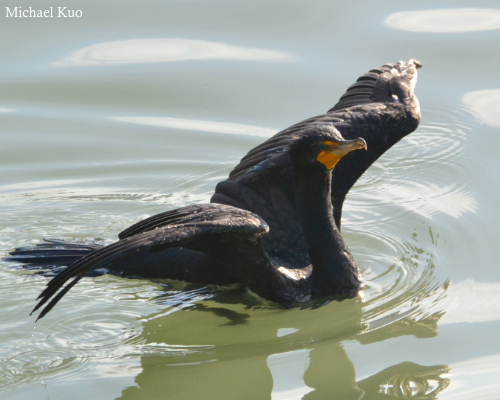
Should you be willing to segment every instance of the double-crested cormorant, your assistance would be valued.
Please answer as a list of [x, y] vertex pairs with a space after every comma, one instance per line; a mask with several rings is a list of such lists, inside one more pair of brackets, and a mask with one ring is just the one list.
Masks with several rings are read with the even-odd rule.
[[[288, 307], [315, 297], [328, 296], [353, 297], [362, 287], [358, 269], [340, 234], [340, 221], [343, 202], [348, 191], [365, 170], [390, 147], [417, 128], [420, 118], [418, 101], [413, 93], [419, 62], [411, 60], [382, 66], [361, 76], [326, 114], [306, 120], [281, 132], [249, 152], [225, 181], [219, 183], [210, 204], [194, 205], [159, 214], [137, 223], [119, 234], [119, 241], [109, 245], [55, 241], [37, 246], [16, 249], [7, 260], [37, 265], [70, 265], [47, 284], [34, 311], [45, 305], [38, 318], [42, 318], [80, 279], [92, 271], [99, 269], [122, 276], [163, 279], [173, 279], [217, 285], [240, 283], [264, 298]], [[361, 147], [368, 151], [348, 153]]]

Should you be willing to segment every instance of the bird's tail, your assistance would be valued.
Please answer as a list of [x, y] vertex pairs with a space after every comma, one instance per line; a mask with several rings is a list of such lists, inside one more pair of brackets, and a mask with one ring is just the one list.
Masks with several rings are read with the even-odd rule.
[[23, 265], [23, 269], [49, 269], [62, 266], [67, 266], [80, 259], [95, 250], [104, 246], [108, 243], [101, 239], [86, 240], [78, 239], [42, 239], [47, 243], [42, 243], [35, 246], [20, 247], [9, 253], [10, 256], [3, 259], [3, 261], [14, 262]]

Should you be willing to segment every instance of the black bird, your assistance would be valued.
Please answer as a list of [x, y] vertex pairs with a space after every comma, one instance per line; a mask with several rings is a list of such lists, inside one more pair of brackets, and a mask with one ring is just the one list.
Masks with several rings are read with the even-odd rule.
[[[99, 270], [123, 276], [159, 279], [173, 279], [217, 285], [240, 283], [264, 298], [288, 307], [313, 298], [327, 296], [352, 297], [362, 288], [358, 269], [339, 232], [342, 205], [348, 191], [365, 170], [381, 155], [399, 140], [417, 128], [420, 118], [418, 101], [413, 93], [419, 62], [410, 60], [372, 70], [358, 79], [327, 114], [306, 120], [281, 132], [249, 152], [232, 172], [227, 180], [219, 183], [210, 204], [195, 205], [159, 214], [136, 224], [119, 234], [119, 241], [109, 245], [57, 241], [32, 247], [16, 249], [7, 260], [37, 265], [70, 265], [48, 283], [33, 311], [48, 303], [37, 318], [42, 318], [80, 279], [92, 271]], [[345, 155], [361, 147], [368, 151]]]
[[[404, 137], [416, 130], [420, 122], [420, 105], [414, 93], [417, 76], [417, 71], [422, 65], [419, 61], [412, 59], [407, 62], [390, 63], [371, 70], [360, 77], [341, 97], [337, 104], [325, 114], [307, 119], [282, 131], [250, 151], [231, 172], [228, 180], [219, 183], [211, 202], [226, 204], [256, 212], [271, 226], [271, 237], [276, 228], [272, 223], [273, 219], [282, 215], [280, 202], [273, 202], [266, 193], [285, 190], [281, 185], [273, 187], [273, 183], [264, 179], [251, 185], [255, 195], [248, 192], [242, 193], [241, 178], [256, 168], [261, 168], [266, 162], [273, 163], [275, 153], [294, 140], [306, 130], [313, 130], [320, 124], [328, 123], [333, 125], [345, 139], [363, 138], [367, 143], [368, 151], [349, 155], [343, 158], [335, 168], [332, 175], [332, 191], [331, 195], [336, 225], [340, 229], [343, 203], [348, 192], [360, 176], [385, 152]], [[256, 203], [256, 195], [266, 198], [266, 210]]]

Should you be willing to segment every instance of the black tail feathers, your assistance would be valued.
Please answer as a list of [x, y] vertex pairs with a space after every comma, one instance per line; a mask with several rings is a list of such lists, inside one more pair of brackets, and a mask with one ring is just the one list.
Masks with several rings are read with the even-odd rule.
[[50, 269], [63, 266], [67, 266], [80, 259], [95, 250], [104, 246], [110, 243], [101, 239], [86, 240], [78, 239], [44, 239], [45, 243], [37, 244], [36, 246], [20, 247], [11, 252], [9, 257], [4, 258], [3, 261], [19, 263], [23, 265], [23, 269]]

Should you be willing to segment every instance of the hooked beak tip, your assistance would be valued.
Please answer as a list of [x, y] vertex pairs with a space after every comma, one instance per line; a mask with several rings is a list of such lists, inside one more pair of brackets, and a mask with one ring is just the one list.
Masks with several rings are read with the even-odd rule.
[[367, 150], [367, 145], [366, 141], [362, 138], [358, 138], [357, 141], [357, 149], [363, 149]]

